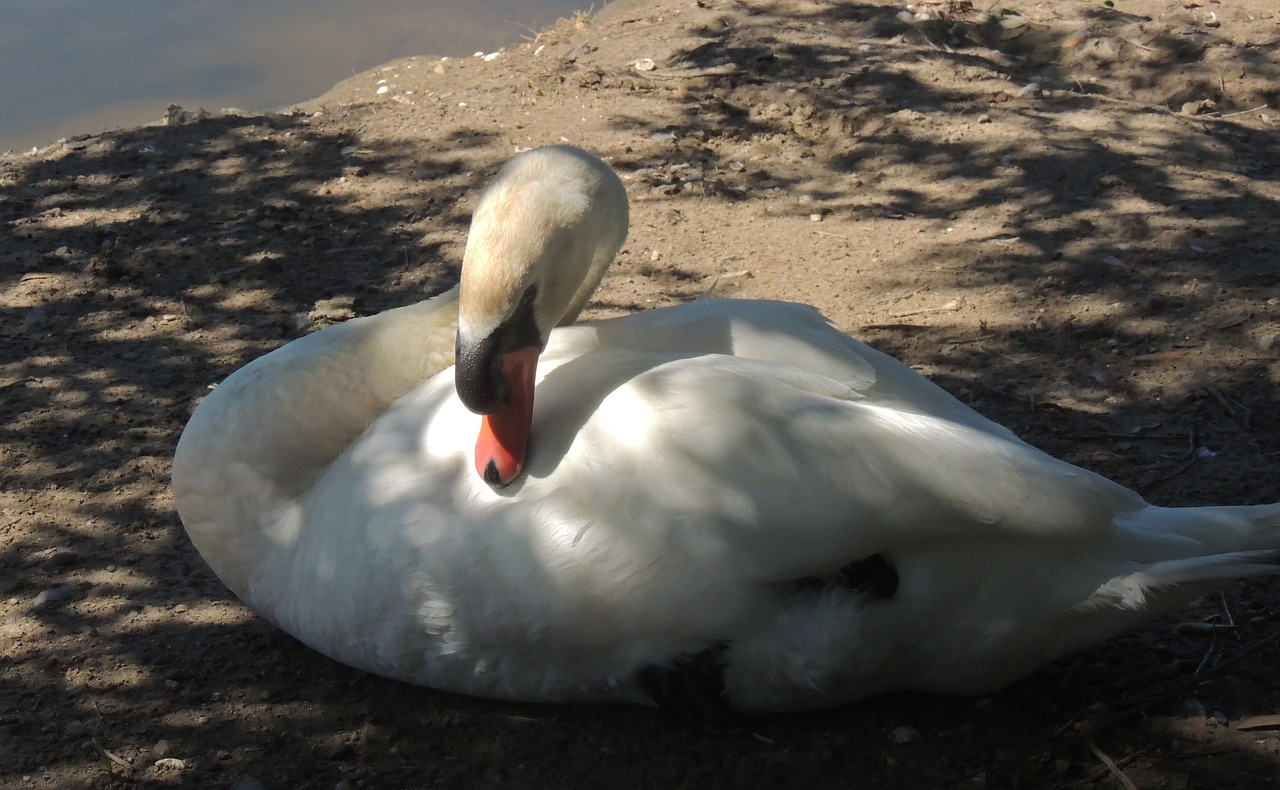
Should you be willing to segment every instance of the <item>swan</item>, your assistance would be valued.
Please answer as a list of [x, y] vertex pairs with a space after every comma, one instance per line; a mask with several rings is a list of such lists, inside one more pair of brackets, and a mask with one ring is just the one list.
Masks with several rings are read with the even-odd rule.
[[577, 148], [558, 144], [511, 158], [480, 198], [470, 228], [459, 287], [419, 303], [347, 322], [295, 340], [235, 371], [198, 404], [176, 447], [172, 476], [176, 508], [196, 549], [237, 597], [277, 626], [334, 660], [383, 676], [469, 695], [524, 701], [654, 703], [697, 719], [728, 711], [780, 711], [835, 706], [896, 689], [979, 695], [996, 690], [1050, 662], [1174, 610], [1228, 580], [1280, 572], [1280, 505], [1168, 508], [1027, 445], [901, 363], [839, 332], [810, 306], [766, 301], [707, 300], [593, 323], [573, 324], [627, 235], [626, 189], [608, 165]]

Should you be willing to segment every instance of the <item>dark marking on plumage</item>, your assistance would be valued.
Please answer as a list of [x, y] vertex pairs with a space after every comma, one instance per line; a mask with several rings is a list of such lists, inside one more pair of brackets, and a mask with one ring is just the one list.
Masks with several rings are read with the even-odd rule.
[[794, 580], [797, 591], [821, 589], [832, 586], [837, 586], [859, 592], [875, 599], [888, 599], [893, 597], [898, 588], [899, 578], [897, 572], [882, 555], [877, 553], [865, 559], [852, 562], [839, 569], [836, 576], [828, 579], [810, 576]]

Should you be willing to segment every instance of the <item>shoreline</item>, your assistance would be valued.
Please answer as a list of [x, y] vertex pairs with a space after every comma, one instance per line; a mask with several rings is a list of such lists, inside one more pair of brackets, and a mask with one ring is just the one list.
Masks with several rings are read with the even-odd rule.
[[[420, 45], [406, 51], [405, 41], [382, 46], [372, 37], [392, 24], [387, 18], [353, 29], [324, 14], [322, 20], [308, 19], [305, 24], [271, 21], [280, 28], [269, 53], [262, 51], [261, 30], [240, 30], [235, 51], [211, 50], [194, 40], [181, 67], [190, 78], [166, 87], [155, 84], [164, 78], [144, 79], [145, 96], [136, 92], [118, 95], [105, 86], [93, 92], [94, 73], [65, 74], [61, 71], [47, 75], [49, 89], [66, 94], [57, 105], [45, 98], [18, 91], [13, 98], [31, 111], [15, 131], [5, 131], [3, 137], [12, 142], [0, 152], [29, 153], [67, 141], [159, 123], [165, 107], [176, 104], [193, 111], [201, 107], [216, 115], [233, 109], [243, 113], [279, 113], [322, 95], [350, 75], [362, 73], [410, 55], [429, 58], [437, 48], [458, 49], [451, 42], [475, 39], [474, 50], [512, 47], [538, 31], [517, 22], [503, 22], [501, 37], [495, 24], [481, 26], [476, 17], [499, 19], [507, 13], [484, 6], [459, 8], [440, 30], [401, 32], [407, 42]], [[173, 19], [150, 37], [159, 49], [177, 45], [164, 35], [196, 37], [201, 14], [194, 11], [187, 20]], [[524, 10], [535, 19], [555, 19], [555, 15], [572, 16], [573, 10], [565, 0], [544, 0], [536, 8]], [[315, 85], [311, 75], [327, 64], [335, 79], [328, 85]], [[22, 28], [42, 29], [44, 14], [35, 14]], [[307, 43], [302, 36], [324, 37], [337, 37], [321, 46]], [[385, 56], [370, 64], [364, 50], [375, 47]], [[445, 31], [471, 25], [470, 36], [449, 36]], [[246, 72], [270, 73], [270, 79], [249, 80]], [[408, 9], [390, 8], [390, 20], [406, 14]], [[358, 72], [341, 65], [348, 62], [368, 64]], [[129, 52], [117, 52], [122, 65], [131, 63]], [[103, 67], [113, 73], [127, 68], [113, 63]], [[30, 115], [45, 119], [36, 126], [29, 125]], [[108, 53], [95, 53], [85, 59], [104, 58]], [[215, 83], [216, 74], [222, 74], [226, 80]], [[83, 35], [72, 28], [68, 36]], [[97, 104], [106, 95], [109, 103]], [[157, 54], [157, 62], [169, 62]]]

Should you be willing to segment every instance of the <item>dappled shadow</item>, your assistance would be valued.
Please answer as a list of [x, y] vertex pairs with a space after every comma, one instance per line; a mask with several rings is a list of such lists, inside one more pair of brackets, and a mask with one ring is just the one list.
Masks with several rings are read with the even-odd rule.
[[[1009, 11], [993, 17], [969, 12], [931, 22], [903, 21], [898, 7], [843, 3], [799, 13], [790, 3], [753, 3], [729, 13], [710, 7], [706, 21], [690, 25], [693, 43], [627, 50], [652, 53], [655, 68], [623, 78], [654, 95], [670, 95], [671, 113], [613, 115], [615, 129], [634, 140], [616, 163], [678, 223], [725, 198], [826, 221], [815, 232], [850, 241], [826, 244], [831, 258], [884, 250], [883, 238], [977, 227], [985, 230], [933, 246], [922, 260], [899, 261], [900, 279], [883, 278], [864, 287], [874, 299], [876, 287], [907, 300], [921, 291], [946, 289], [956, 303], [1007, 292], [1001, 315], [981, 315], [978, 326], [953, 323], [935, 307], [898, 311], [917, 318], [883, 320], [884, 311], [860, 310], [878, 326], [869, 337], [930, 372], [945, 386], [1048, 449], [1177, 503], [1280, 499], [1280, 487], [1265, 478], [1238, 492], [1212, 476], [1214, 447], [1263, 461], [1276, 428], [1270, 354], [1253, 347], [1268, 331], [1278, 274], [1280, 141], [1272, 130], [1177, 112], [1189, 69], [1220, 78], [1213, 92], [1194, 94], [1231, 110], [1273, 100], [1280, 68], [1273, 50], [1251, 44], [1227, 48], [1216, 27], [1188, 27], [1191, 10], [1156, 20], [1094, 7], [1077, 20], [1027, 20]], [[697, 298], [711, 279], [679, 285], [679, 264], [624, 261], [623, 268], [662, 284], [668, 300]], [[1081, 448], [1072, 436], [1111, 434], [1104, 448]], [[1162, 360], [1179, 368], [1172, 378], [1154, 381]], [[1067, 321], [1044, 322], [1045, 307], [1067, 311]], [[1069, 418], [1051, 426], [1039, 416], [1047, 407]], [[983, 135], [986, 124], [1007, 125], [1012, 133]], [[811, 276], [840, 280], [838, 264]], [[747, 282], [740, 295], [773, 295]], [[955, 77], [939, 79], [939, 65]]]
[[[1168, 623], [1059, 663], [987, 701], [900, 695], [841, 710], [752, 721], [777, 743], [690, 737], [650, 710], [536, 706], [475, 701], [371, 677], [323, 659], [244, 611], [194, 553], [171, 510], [167, 466], [180, 429], [203, 391], [245, 362], [322, 323], [412, 302], [456, 279], [471, 191], [511, 153], [506, 132], [423, 115], [411, 137], [364, 139], [359, 123], [378, 108], [354, 107], [343, 123], [292, 116], [217, 117], [72, 141], [56, 154], [0, 162], [4, 305], [0, 307], [0, 475], [5, 646], [0, 663], [4, 734], [40, 744], [0, 770], [0, 782], [17, 784], [24, 774], [84, 778], [96, 759], [91, 738], [125, 763], [101, 757], [104, 773], [141, 778], [164, 756], [189, 760], [199, 781], [331, 786], [344, 777], [373, 786], [506, 784], [560, 775], [564, 786], [720, 784], [1047, 786], [1109, 781], [1082, 737], [1062, 746], [1060, 728], [1088, 735], [1100, 701], [1118, 709], [1152, 686], [1166, 696], [1097, 738], [1130, 771], [1147, 759], [1165, 768], [1203, 750], [1179, 718], [1199, 689], [1183, 687], [1208, 649], [1202, 635], [1176, 635]], [[618, 269], [667, 303], [700, 297], [717, 276], [678, 256], [649, 257], [650, 226], [694, 222], [709, 206], [813, 221], [823, 247], [788, 239], [786, 263], [821, 260], [822, 307], [834, 311], [860, 260], [881, 253], [895, 264], [870, 274], [843, 326], [918, 367], [956, 395], [1045, 449], [1176, 505], [1276, 500], [1274, 352], [1256, 345], [1272, 318], [1280, 247], [1279, 149], [1274, 131], [1211, 117], [1173, 116], [1183, 99], [1171, 79], [1227, 112], [1253, 107], [1257, 92], [1204, 42], [1205, 35], [1128, 29], [1143, 21], [1094, 7], [1088, 42], [1063, 49], [1071, 28], [955, 19], [943, 28], [898, 20], [898, 9], [858, 3], [816, 4], [807, 12], [781, 2], [707, 10], [673, 41], [651, 76], [631, 71], [607, 48], [520, 75], [583, 99], [624, 81], [638, 101], [607, 115], [599, 134], [636, 200], [634, 238]], [[1274, 583], [1233, 589], [1227, 609], [1242, 627], [1216, 646], [1222, 659], [1275, 635]], [[1190, 786], [1243, 786], [1277, 769], [1274, 754], [1234, 750], [1186, 768]], [[719, 272], [752, 269], [755, 276], [720, 285], [748, 296], [808, 297], [765, 277], [770, 250], [748, 249]], [[1258, 713], [1276, 707], [1275, 645], [1223, 674], [1260, 684]], [[1280, 84], [1274, 52], [1242, 45], [1230, 51], [1256, 83]], [[997, 314], [975, 316], [941, 303], [1008, 293]], [[911, 233], [937, 239], [916, 258], [891, 258], [891, 239]], [[605, 295], [595, 308], [632, 311], [651, 304], [630, 294]], [[1227, 618], [1209, 603], [1186, 616], [1202, 624]], [[917, 727], [922, 742], [892, 747], [894, 731]], [[1004, 137], [978, 134], [989, 122], [1008, 125]], [[1167, 53], [1130, 68], [1133, 53]], [[712, 252], [737, 250], [727, 231]], [[1151, 372], [1172, 361], [1177, 370], [1153, 381]], [[1210, 69], [1188, 79], [1172, 66]], [[945, 67], [956, 79], [925, 79]]]

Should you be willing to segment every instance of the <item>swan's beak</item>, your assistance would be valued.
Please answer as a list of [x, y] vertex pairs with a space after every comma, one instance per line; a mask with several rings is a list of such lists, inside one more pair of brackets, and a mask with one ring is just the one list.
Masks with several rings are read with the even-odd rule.
[[482, 416], [481, 426], [475, 449], [475, 468], [485, 482], [494, 487], [506, 487], [521, 473], [527, 453], [532, 416], [536, 367], [540, 349], [535, 346], [508, 352], [500, 357], [500, 369], [508, 388], [506, 401], [491, 412]]

